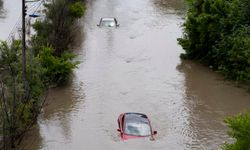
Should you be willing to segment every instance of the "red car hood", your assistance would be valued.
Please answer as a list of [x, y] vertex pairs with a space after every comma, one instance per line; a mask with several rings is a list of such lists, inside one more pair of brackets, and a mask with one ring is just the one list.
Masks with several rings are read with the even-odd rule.
[[150, 137], [150, 135], [148, 136], [133, 136], [124, 134], [122, 137], [123, 140], [134, 139], [139, 138], [143, 138]]

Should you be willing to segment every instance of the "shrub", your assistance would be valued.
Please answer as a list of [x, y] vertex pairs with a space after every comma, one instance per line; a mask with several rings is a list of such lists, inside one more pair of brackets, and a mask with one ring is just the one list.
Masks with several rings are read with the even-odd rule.
[[72, 4], [71, 4], [69, 8], [70, 17], [71, 16], [75, 18], [81, 18], [84, 14], [86, 8], [84, 6], [81, 2], [76, 2]]
[[54, 49], [50, 47], [43, 47], [43, 49], [39, 52], [38, 57], [39, 61], [40, 61], [42, 66], [45, 70], [44, 76], [43, 79], [46, 83], [61, 84], [69, 79], [71, 74], [73, 70], [77, 66], [79, 62], [71, 62], [71, 60], [76, 56], [70, 53], [64, 53], [59, 57], [53, 55]]
[[78, 19], [84, 15], [85, 9], [85, 5], [83, 4], [84, 3], [65, 0], [56, 0], [51, 3], [45, 5], [48, 10], [46, 14], [46, 18], [44, 21], [36, 22], [33, 26], [35, 30], [37, 33], [33, 38], [33, 42], [32, 47], [35, 47], [38, 52], [40, 48], [41, 50], [41, 45], [44, 46], [49, 45], [53, 47], [54, 51], [54, 55], [59, 56], [64, 52], [69, 50], [71, 44], [76, 40], [75, 38], [75, 34], [74, 30], [78, 29], [77, 19]]
[[205, 64], [213, 66], [213, 68], [221, 72], [229, 78], [237, 81], [246, 83], [250, 83], [250, 22], [250, 0], [188, 0], [189, 4], [189, 9], [186, 22], [184, 24], [184, 34], [182, 38], [178, 39], [179, 43], [183, 48], [185, 50], [185, 54], [181, 54], [181, 58], [188, 59], [195, 59]]
[[44, 89], [43, 82], [40, 80], [43, 70], [40, 65], [33, 56], [28, 53], [27, 61], [32, 63], [27, 64], [27, 79], [28, 87], [24, 89], [24, 82], [22, 76], [22, 65], [20, 57], [21, 51], [21, 41], [14, 41], [12, 45], [8, 46], [6, 42], [2, 42], [0, 45], [0, 94], [0, 123], [0, 132], [3, 138], [3, 140], [8, 139], [12, 139], [4, 142], [4, 144], [8, 144], [10, 142], [12, 146], [15, 146], [15, 140], [27, 130], [36, 120], [36, 118], [40, 111], [43, 102], [42, 101], [41, 95]]
[[38, 21], [33, 24], [33, 28], [34, 28], [37, 34], [32, 37], [32, 48], [34, 51], [35, 55], [39, 55], [38, 58], [46, 72], [44, 75], [43, 79], [46, 84], [60, 84], [68, 80], [73, 70], [77, 66], [78, 62], [70, 62], [75, 56], [70, 51], [71, 46], [73, 45], [76, 39], [76, 35], [75, 34], [80, 32], [74, 32], [78, 29], [78, 25], [77, 19], [84, 15], [85, 9], [85, 4], [79, 1], [55, 0], [50, 3], [45, 5], [48, 10], [46, 14], [46, 18], [42, 21]]
[[250, 112], [245, 112], [247, 113], [242, 113], [234, 117], [228, 118], [225, 121], [228, 125], [231, 130], [230, 129], [229, 135], [234, 138], [235, 138], [236, 141], [235, 142], [231, 144], [225, 143], [222, 147], [223, 150], [249, 150], [250, 148]]

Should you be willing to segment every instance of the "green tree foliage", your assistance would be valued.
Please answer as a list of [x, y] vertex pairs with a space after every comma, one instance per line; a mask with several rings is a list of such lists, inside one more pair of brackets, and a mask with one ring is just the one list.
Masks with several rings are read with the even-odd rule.
[[[56, 84], [57, 85], [68, 80], [74, 68], [76, 68], [79, 62], [73, 62], [72, 60], [75, 56], [70, 50], [70, 48], [73, 43], [75, 37], [74, 33], [78, 25], [78, 19], [84, 14], [85, 10], [84, 4], [78, 0], [52, 0], [52, 3], [46, 4], [47, 12], [44, 21], [36, 22], [33, 26], [37, 34], [32, 37], [31, 47], [28, 47], [27, 60], [27, 81], [24, 88], [24, 82], [22, 77], [21, 48], [21, 42], [15, 40], [10, 46], [5, 42], [0, 42], [0, 140], [3, 140], [4, 146], [9, 143], [14, 146], [17, 139], [31, 127], [36, 121], [36, 120], [44, 101], [41, 97], [46, 87], [52, 84]], [[1, 147], [1, 141], [0, 143], [0, 148], [8, 149], [9, 147]]]
[[240, 81], [248, 83], [250, 82], [250, 27], [242, 26], [238, 28], [233, 32], [233, 33], [227, 36], [223, 37], [223, 39], [215, 46], [214, 47], [213, 51], [215, 51], [213, 56], [215, 61], [217, 62], [216, 65], [220, 71], [224, 73], [228, 78], [237, 79], [235, 80]]
[[72, 16], [74, 18], [80, 18], [84, 15], [85, 9], [86, 8], [82, 6], [84, 5], [80, 2], [76, 2], [74, 3], [69, 6], [69, 10], [70, 16]]
[[249, 28], [250, 24], [250, 0], [189, 0], [189, 9], [186, 22], [184, 24], [184, 33], [183, 38], [178, 39], [181, 46], [182, 46], [186, 53], [181, 55], [182, 58], [195, 59], [200, 61], [205, 64], [213, 66], [214, 69], [218, 70], [227, 76], [227, 77], [238, 81], [250, 83], [250, 59], [249, 55], [250, 47], [249, 40], [250, 36], [250, 32]]
[[39, 61], [41, 62], [42, 66], [45, 70], [44, 77], [43, 75], [43, 80], [47, 82], [45, 83], [54, 83], [56, 84], [63, 83], [67, 80], [68, 80], [71, 74], [73, 69], [77, 66], [78, 62], [71, 62], [71, 60], [76, 56], [70, 53], [64, 53], [59, 57], [53, 55], [54, 49], [50, 47], [43, 47], [43, 49], [39, 52], [38, 57]]
[[79, 63], [73, 63], [71, 60], [76, 56], [71, 53], [70, 48], [73, 44], [76, 39], [76, 35], [75, 34], [78, 29], [79, 25], [78, 19], [84, 15], [85, 10], [85, 6], [83, 2], [74, 0], [54, 0], [50, 3], [45, 5], [47, 11], [45, 20], [34, 23], [33, 26], [37, 34], [32, 37], [32, 47], [35, 53], [35, 55], [39, 55], [39, 59], [43, 67], [45, 68], [46, 72], [44, 79], [44, 82], [50, 82], [47, 84], [60, 84], [68, 80], [72, 71], [77, 65]]
[[229, 135], [235, 139], [235, 142], [231, 144], [229, 144], [227, 143], [222, 146], [223, 150], [250, 150], [250, 112], [246, 112], [238, 115], [237, 116], [226, 119], [225, 121], [228, 125], [231, 130], [230, 129]]
[[78, 1], [77, 2], [73, 1], [65, 0], [53, 0], [52, 3], [45, 5], [47, 9], [46, 18], [44, 21], [40, 21], [36, 22], [33, 26], [37, 33], [33, 38], [33, 46], [37, 52], [38, 51], [44, 46], [49, 45], [50, 45], [55, 49], [54, 54], [58, 56], [59, 56], [66, 51], [70, 49], [69, 48], [74, 41], [75, 39], [75, 30], [78, 30], [78, 24], [77, 19], [83, 16], [85, 11], [85, 7], [83, 3]]
[[[41, 96], [42, 92], [44, 89], [43, 82], [41, 81], [41, 77], [43, 73], [43, 69], [40, 67], [39, 63], [33, 56], [29, 55], [28, 61], [31, 62], [27, 67], [28, 83], [28, 95], [26, 95], [22, 78], [21, 61], [21, 41], [14, 41], [12, 45], [8, 46], [6, 42], [1, 42], [0, 47], [0, 109], [0, 136], [3, 136], [4, 144], [8, 144], [9, 141], [12, 146], [16, 145], [15, 144], [15, 140], [21, 135], [34, 123], [42, 105]], [[0, 147], [1, 150], [1, 144]]]

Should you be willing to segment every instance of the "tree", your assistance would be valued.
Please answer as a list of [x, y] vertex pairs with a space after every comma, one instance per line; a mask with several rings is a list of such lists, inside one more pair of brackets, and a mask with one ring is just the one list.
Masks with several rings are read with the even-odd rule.
[[61, 84], [68, 80], [73, 70], [78, 64], [80, 62], [74, 62], [70, 61], [76, 56], [70, 53], [66, 53], [61, 54], [61, 57], [58, 57], [53, 55], [54, 49], [50, 47], [43, 47], [43, 48], [39, 53], [37, 57], [42, 66], [45, 70], [42, 80], [45, 82], [43, 83], [48, 83]]
[[178, 39], [179, 43], [183, 48], [186, 53], [181, 55], [182, 58], [193, 59], [197, 60], [205, 64], [213, 67], [213, 69], [217, 70], [226, 76], [227, 78], [235, 80], [238, 82], [242, 82], [250, 84], [250, 18], [250, 0], [188, 0], [189, 4], [189, 8], [186, 22], [184, 24], [184, 34], [182, 38]]
[[50, 84], [56, 85], [61, 84], [68, 80], [73, 69], [77, 67], [78, 62], [72, 62], [72, 60], [75, 56], [70, 50], [76, 39], [76, 33], [79, 33], [79, 23], [77, 20], [84, 15], [86, 9], [84, 3], [76, 0], [53, 0], [52, 3], [46, 4], [45, 6], [48, 10], [46, 14], [46, 19], [43, 21], [37, 21], [33, 26], [37, 34], [32, 37], [32, 47], [35, 51], [35, 55], [39, 55], [39, 59], [42, 65], [46, 70], [44, 81]]
[[[40, 66], [38, 60], [37, 62], [31, 54], [27, 60], [32, 62], [27, 67], [27, 78], [29, 87], [28, 91], [24, 91], [24, 82], [22, 78], [21, 61], [20, 57], [21, 55], [21, 42], [15, 40], [11, 46], [8, 46], [6, 42], [2, 42], [0, 45], [0, 100], [0, 127], [0, 135], [2, 135], [4, 142], [4, 147], [5, 149], [9, 143], [13, 147], [15, 147], [17, 139], [21, 136], [35, 123], [37, 115], [38, 115], [43, 102], [41, 95], [44, 89], [43, 81], [40, 81], [43, 69]], [[29, 94], [26, 96], [27, 92]]]
[[33, 37], [33, 47], [35, 47], [36, 51], [39, 51], [43, 46], [47, 46], [48, 45], [52, 46], [54, 50], [54, 55], [59, 56], [66, 51], [68, 51], [70, 46], [74, 42], [75, 38], [75, 30], [78, 30], [78, 22], [76, 22], [76, 20], [83, 16], [86, 8], [85, 8], [84, 4], [78, 1], [77, 2], [73, 1], [63, 0], [55, 0], [51, 2], [53, 3], [47, 4], [45, 5], [48, 10], [46, 14], [46, 18], [45, 20], [40, 22], [36, 22], [33, 26], [37, 33], [37, 35]]

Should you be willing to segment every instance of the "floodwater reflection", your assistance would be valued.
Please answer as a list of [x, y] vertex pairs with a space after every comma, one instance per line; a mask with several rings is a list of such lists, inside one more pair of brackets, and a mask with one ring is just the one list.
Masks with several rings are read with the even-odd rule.
[[[83, 100], [85, 96], [81, 89], [79, 84], [82, 84], [82, 82], [72, 82], [68, 83], [68, 84], [58, 88], [53, 88], [49, 90], [48, 97], [44, 108], [41, 114], [38, 119], [38, 124], [27, 133], [23, 142], [19, 148], [21, 150], [34, 150], [42, 148], [46, 149], [46, 145], [49, 143], [52, 145], [57, 142], [66, 143], [70, 142], [71, 136], [71, 130], [72, 118], [78, 111], [79, 107], [84, 107], [84, 102]], [[45, 133], [47, 134], [40, 134]]]
[[186, 10], [187, 6], [185, 2], [185, 0], [156, 0], [152, 1], [152, 2], [154, 6], [155, 4], [156, 11], [161, 11], [163, 13], [169, 14], [173, 13], [174, 14], [185, 15]]
[[186, 95], [185, 104], [189, 113], [189, 119], [188, 117], [190, 136], [192, 137], [192, 141], [189, 141], [188, 145], [193, 149], [220, 149], [221, 144], [225, 142], [226, 139], [230, 139], [227, 134], [228, 129], [223, 121], [226, 117], [237, 114], [244, 109], [250, 109], [250, 94], [243, 89], [238, 88], [233, 86], [229, 81], [225, 81], [222, 76], [213, 72], [213, 71], [197, 63], [191, 61], [187, 61], [183, 60], [181, 64], [178, 66], [178, 70], [184, 73], [185, 77], [185, 85], [186, 89], [185, 91]]
[[40, 133], [39, 125], [35, 125], [34, 127], [25, 134], [24, 138], [21, 143], [21, 145], [18, 145], [17, 148], [19, 150], [36, 150], [41, 149], [43, 141], [43, 139]]
[[[115, 150], [136, 150], [140, 149], [147, 150], [186, 149], [218, 149], [223, 142], [228, 139], [226, 132], [227, 128], [223, 122], [224, 117], [240, 112], [239, 111], [250, 107], [250, 95], [243, 90], [234, 87], [217, 74], [202, 66], [189, 61], [181, 61], [179, 56], [183, 51], [176, 39], [182, 36], [181, 24], [183, 23], [182, 14], [178, 13], [183, 7], [183, 0], [94, 0], [89, 3], [83, 29], [85, 34], [83, 44], [77, 59], [82, 61], [75, 73], [72, 84], [50, 91], [49, 104], [44, 109], [38, 121], [38, 128], [35, 132], [33, 137], [37, 139], [33, 149], [31, 145], [29, 149], [76, 150], [81, 149], [96, 150], [102, 149]], [[155, 142], [148, 139], [121, 141], [117, 132], [117, 118], [119, 114], [124, 112], [139, 112], [147, 114], [151, 119], [152, 127], [158, 131]], [[116, 17], [119, 21], [120, 27], [113, 30], [95, 27], [100, 18], [109, 16]], [[162, 7], [160, 3], [167, 3], [166, 7]]]

